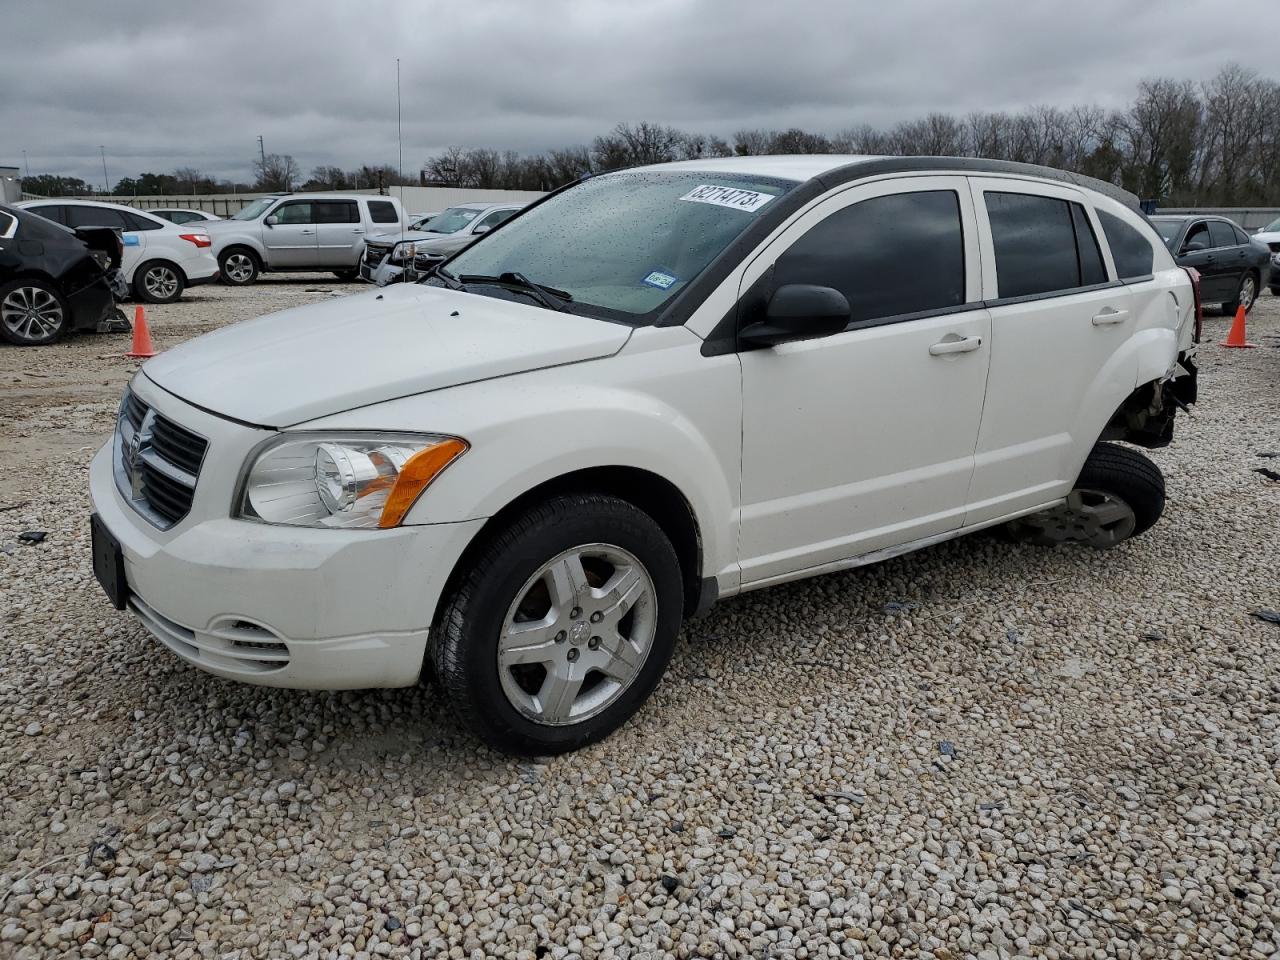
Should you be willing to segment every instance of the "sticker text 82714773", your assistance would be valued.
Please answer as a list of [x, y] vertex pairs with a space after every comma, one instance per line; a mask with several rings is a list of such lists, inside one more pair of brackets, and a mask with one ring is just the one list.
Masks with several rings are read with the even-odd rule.
[[751, 212], [755, 212], [773, 199], [771, 195], [750, 190], [707, 184], [702, 184], [678, 199], [685, 201], [711, 204]]

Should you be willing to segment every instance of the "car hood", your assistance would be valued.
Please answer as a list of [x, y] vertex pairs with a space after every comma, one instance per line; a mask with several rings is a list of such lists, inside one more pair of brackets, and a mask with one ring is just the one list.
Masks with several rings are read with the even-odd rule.
[[1267, 232], [1263, 231], [1252, 235], [1252, 239], [1257, 240], [1269, 245], [1270, 244], [1280, 242], [1280, 231], [1273, 231]]
[[199, 407], [252, 425], [283, 427], [391, 399], [552, 366], [611, 356], [623, 347], [632, 331], [630, 327], [526, 304], [415, 284], [404, 284], [275, 313], [223, 328], [165, 352], [144, 364], [143, 373], [164, 390]]
[[399, 232], [390, 232], [371, 236], [368, 242], [391, 245], [404, 241], [417, 242], [424, 242], [444, 239], [452, 235], [432, 232], [406, 230]]

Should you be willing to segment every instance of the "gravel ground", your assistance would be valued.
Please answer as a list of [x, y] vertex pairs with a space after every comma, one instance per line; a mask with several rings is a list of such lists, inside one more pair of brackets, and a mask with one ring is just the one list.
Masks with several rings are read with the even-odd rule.
[[[1250, 322], [1255, 351], [1220, 350], [1225, 320], [1207, 322], [1201, 407], [1156, 458], [1168, 476], [1169, 509], [1149, 535], [1109, 553], [1015, 547], [978, 535], [879, 565], [733, 599], [687, 627], [669, 677], [638, 719], [603, 744], [547, 762], [517, 762], [485, 751], [457, 731], [428, 688], [336, 694], [259, 689], [216, 680], [178, 662], [127, 616], [110, 611], [90, 573], [85, 485], [90, 452], [108, 436], [119, 392], [135, 366], [119, 358], [125, 336], [85, 336], [45, 350], [0, 349], [0, 746], [0, 956], [7, 957], [919, 957], [1273, 957], [1280, 951], [1280, 627], [1250, 613], [1280, 606], [1280, 486], [1254, 470], [1280, 468], [1280, 430], [1280, 299], [1265, 297]], [[161, 348], [237, 318], [353, 290], [323, 278], [271, 278], [249, 290], [201, 287], [180, 304], [148, 311]], [[48, 530], [43, 544], [19, 544], [19, 532]]]

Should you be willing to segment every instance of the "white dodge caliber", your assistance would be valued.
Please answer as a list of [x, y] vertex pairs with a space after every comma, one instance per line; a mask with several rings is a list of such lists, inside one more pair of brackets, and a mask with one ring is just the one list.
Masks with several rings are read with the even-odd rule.
[[277, 686], [341, 688], [410, 686], [428, 669], [463, 723], [495, 748], [528, 755], [570, 750], [605, 736], [642, 706], [666, 669], [682, 620], [738, 592], [874, 561], [999, 523], [1020, 539], [1109, 547], [1149, 529], [1164, 509], [1163, 477], [1134, 447], [1168, 443], [1176, 408], [1194, 401], [1198, 298], [1195, 275], [1178, 267], [1131, 197], [1105, 184], [1038, 167], [979, 160], [794, 156], [703, 160], [627, 170], [586, 179], [548, 196], [458, 254], [426, 280], [281, 312], [216, 331], [148, 361], [124, 395], [115, 436], [92, 461], [94, 568], [108, 595], [178, 656], [219, 677]]

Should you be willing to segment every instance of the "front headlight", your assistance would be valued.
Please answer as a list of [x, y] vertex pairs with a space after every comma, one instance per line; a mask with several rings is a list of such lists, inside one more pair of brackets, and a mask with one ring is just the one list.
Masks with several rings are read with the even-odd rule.
[[407, 243], [400, 243], [394, 247], [390, 256], [391, 263], [404, 263], [413, 259], [416, 252], [416, 245], [411, 242]]
[[385, 528], [398, 526], [420, 494], [441, 472], [468, 449], [467, 442], [455, 437], [413, 434], [285, 435], [258, 452], [246, 472], [237, 504], [237, 516], [269, 523], [314, 527]]

